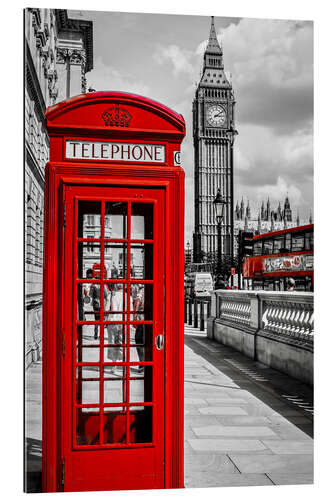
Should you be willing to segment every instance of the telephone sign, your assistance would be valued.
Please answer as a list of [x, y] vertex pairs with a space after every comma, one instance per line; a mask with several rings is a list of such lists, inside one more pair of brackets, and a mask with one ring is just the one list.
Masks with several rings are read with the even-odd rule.
[[144, 144], [134, 143], [134, 144], [114, 142], [80, 141], [75, 141], [71, 140], [66, 142], [66, 159], [86, 159], [104, 161], [123, 161], [151, 163], [165, 163], [165, 145], [155, 144]]
[[50, 162], [46, 165], [43, 321], [43, 492], [168, 488], [183, 487], [183, 393], [184, 363], [183, 359], [184, 173], [180, 166], [180, 146], [185, 134], [185, 124], [181, 115], [147, 98], [119, 92], [94, 92], [73, 98], [46, 109], [46, 123], [50, 141]]

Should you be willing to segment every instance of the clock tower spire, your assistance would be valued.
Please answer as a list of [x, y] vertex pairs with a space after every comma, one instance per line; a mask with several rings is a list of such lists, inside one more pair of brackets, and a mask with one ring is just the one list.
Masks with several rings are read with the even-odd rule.
[[214, 21], [214, 15], [211, 18], [211, 25], [209, 38], [208, 43], [205, 50], [204, 57], [204, 67], [219, 67], [223, 69], [223, 52], [217, 38]]
[[208, 42], [204, 53], [201, 79], [196, 89], [193, 104], [194, 173], [195, 185], [195, 225], [193, 238], [194, 262], [212, 262], [218, 249], [217, 232], [217, 225], [214, 214], [213, 201], [219, 188], [225, 204], [222, 225], [222, 260], [224, 264], [226, 279], [233, 263], [234, 246], [233, 189], [233, 145], [236, 132], [234, 125], [234, 95], [231, 83], [224, 70], [223, 53], [222, 46], [219, 42], [216, 33], [214, 18], [212, 16]]

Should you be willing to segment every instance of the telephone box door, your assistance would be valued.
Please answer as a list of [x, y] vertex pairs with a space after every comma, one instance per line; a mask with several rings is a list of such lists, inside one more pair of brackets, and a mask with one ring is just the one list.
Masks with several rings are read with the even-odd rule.
[[62, 389], [59, 394], [62, 419], [63, 490], [68, 491], [164, 488], [164, 394], [165, 312], [164, 295], [165, 257], [164, 253], [165, 215], [165, 194], [163, 189], [67, 185], [64, 189], [64, 212], [66, 216], [63, 241], [62, 306], [63, 340], [59, 349], [63, 349]]

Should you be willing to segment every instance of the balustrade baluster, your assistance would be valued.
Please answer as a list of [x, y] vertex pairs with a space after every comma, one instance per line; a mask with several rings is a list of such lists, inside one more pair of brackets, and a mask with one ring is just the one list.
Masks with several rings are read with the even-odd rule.
[[306, 340], [307, 340], [309, 331], [309, 326], [310, 312], [308, 309], [305, 313], [305, 317], [304, 318], [302, 334], [301, 334], [303, 339]]

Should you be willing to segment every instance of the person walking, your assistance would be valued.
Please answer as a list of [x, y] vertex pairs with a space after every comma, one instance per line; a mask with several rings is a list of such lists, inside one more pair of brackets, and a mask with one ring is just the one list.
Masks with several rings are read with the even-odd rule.
[[[98, 284], [93, 283], [90, 288], [89, 295], [92, 299], [92, 303], [93, 309], [95, 313], [95, 321], [100, 321], [100, 285]], [[104, 310], [107, 310], [108, 306], [107, 301], [108, 301], [109, 293], [108, 287], [104, 284]], [[100, 325], [95, 324], [94, 327], [94, 340], [98, 339], [98, 326]]]
[[[136, 297], [134, 303], [134, 312], [135, 310], [134, 319], [136, 321], [144, 321], [144, 285], [139, 285], [139, 289]], [[138, 357], [140, 362], [144, 361], [145, 356], [144, 355], [144, 324], [137, 324], [135, 332], [135, 340]], [[139, 366], [138, 369], [139, 373], [144, 371], [144, 366]]]
[[[108, 344], [116, 344], [108, 348], [107, 357], [113, 362], [122, 361], [120, 344], [121, 346], [123, 339], [122, 330], [124, 326], [123, 324], [107, 324], [108, 340]], [[110, 303], [110, 309], [111, 313], [110, 318], [111, 321], [123, 321], [124, 319], [122, 312], [125, 310], [123, 292], [121, 284], [114, 284], [114, 290], [112, 293]]]

